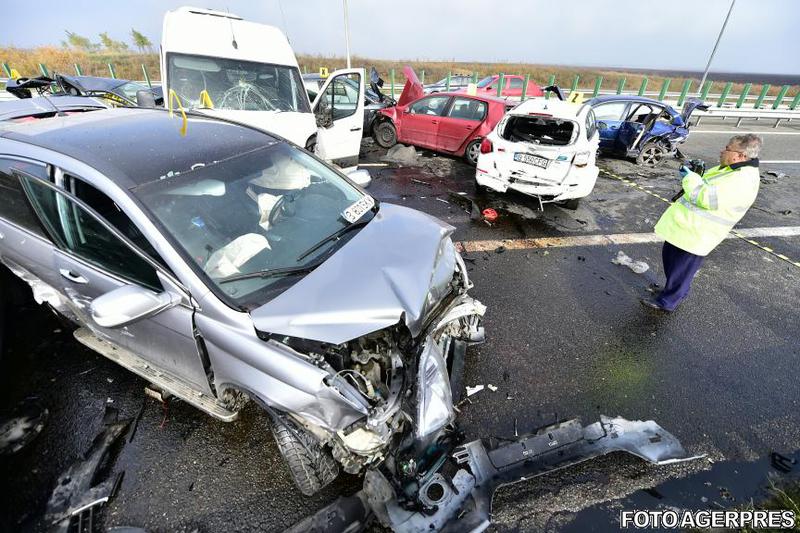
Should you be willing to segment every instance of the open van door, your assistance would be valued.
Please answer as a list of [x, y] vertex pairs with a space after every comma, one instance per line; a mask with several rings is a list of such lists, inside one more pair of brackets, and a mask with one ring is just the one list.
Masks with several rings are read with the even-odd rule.
[[316, 153], [321, 157], [342, 167], [353, 166], [357, 164], [360, 147], [364, 119], [365, 75], [364, 68], [335, 70], [323, 84], [313, 103], [312, 108], [316, 118], [318, 127]]

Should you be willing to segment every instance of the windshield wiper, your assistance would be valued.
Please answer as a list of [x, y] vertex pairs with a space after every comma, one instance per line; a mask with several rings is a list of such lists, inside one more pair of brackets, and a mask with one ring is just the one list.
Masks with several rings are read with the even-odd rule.
[[371, 219], [365, 220], [360, 220], [341, 228], [332, 234], [319, 241], [301, 254], [297, 259], [299, 261], [303, 259], [327, 243], [331, 241], [337, 240], [350, 231], [367, 225]]
[[315, 262], [316, 263], [293, 267], [289, 267], [272, 269], [268, 269], [252, 272], [233, 275], [222, 279], [217, 280], [217, 284], [221, 284], [243, 280], [259, 278], [268, 278], [292, 275], [306, 273], [310, 272], [316, 268], [321, 263]]

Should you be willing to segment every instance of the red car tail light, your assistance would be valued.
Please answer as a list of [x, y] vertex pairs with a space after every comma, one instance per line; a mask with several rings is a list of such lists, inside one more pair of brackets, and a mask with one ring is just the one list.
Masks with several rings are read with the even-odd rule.
[[481, 143], [480, 148], [480, 153], [484, 154], [489, 153], [493, 151], [493, 145], [491, 141], [487, 138], [484, 138]]

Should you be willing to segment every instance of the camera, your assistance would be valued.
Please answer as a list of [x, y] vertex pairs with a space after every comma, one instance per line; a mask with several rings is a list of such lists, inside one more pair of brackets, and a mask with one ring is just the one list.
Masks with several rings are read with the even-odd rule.
[[691, 159], [693, 160], [684, 161], [682, 166], [686, 166], [691, 171], [701, 176], [703, 175], [706, 169], [706, 164], [704, 160], [698, 159]]

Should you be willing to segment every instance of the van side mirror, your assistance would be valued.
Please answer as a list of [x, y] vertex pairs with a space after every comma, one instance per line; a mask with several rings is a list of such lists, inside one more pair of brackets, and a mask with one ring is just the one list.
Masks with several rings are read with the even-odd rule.
[[153, 108], [157, 107], [156, 105], [155, 96], [152, 91], [144, 89], [136, 91], [136, 101], [138, 107], [149, 108]]
[[94, 299], [90, 306], [91, 317], [98, 326], [109, 328], [121, 327], [154, 315], [176, 305], [180, 302], [180, 296], [166, 291], [159, 293], [134, 285], [124, 285]]

